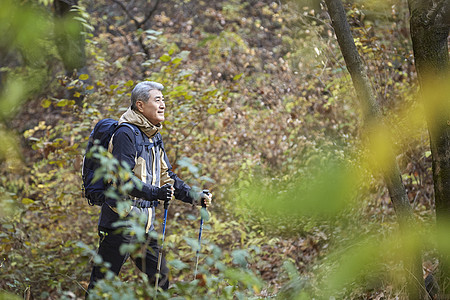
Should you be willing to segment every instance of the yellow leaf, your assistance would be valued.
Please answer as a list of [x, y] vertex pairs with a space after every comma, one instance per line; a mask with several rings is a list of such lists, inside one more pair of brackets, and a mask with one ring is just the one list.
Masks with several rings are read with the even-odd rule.
[[63, 99], [61, 100], [57, 103], [58, 108], [59, 107], [63, 107], [68, 105], [69, 104], [69, 100], [67, 99]]
[[162, 55], [159, 59], [164, 62], [167, 62], [171, 60], [171, 56], [170, 56], [166, 54], [165, 54], [163, 55]]
[[52, 101], [49, 99], [45, 99], [41, 101], [41, 105], [43, 108], [47, 108], [51, 105]]
[[240, 74], [235, 75], [233, 78], [234, 81], [238, 80], [239, 79], [240, 79], [243, 74], [244, 73], [240, 73]]
[[79, 97], [82, 95], [78, 92], [75, 92], [77, 93], [74, 93], [74, 97], [80, 98]]
[[23, 198], [21, 202], [26, 205], [34, 203], [34, 200], [33, 200], [29, 198]]
[[92, 85], [90, 85], [86, 87], [86, 90], [91, 90], [95, 87]]
[[87, 80], [89, 77], [89, 75], [87, 74], [81, 74], [79, 77], [80, 80]]

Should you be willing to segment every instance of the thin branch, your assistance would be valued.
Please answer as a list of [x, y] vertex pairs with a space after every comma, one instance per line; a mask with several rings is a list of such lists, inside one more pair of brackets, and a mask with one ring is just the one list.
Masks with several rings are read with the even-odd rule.
[[140, 26], [140, 22], [135, 19], [133, 15], [132, 16], [126, 7], [121, 1], [117, 0], [111, 0], [115, 3], [119, 5], [126, 14], [135, 24], [138, 29]]
[[140, 25], [142, 26], [144, 24], [149, 20], [156, 10], [159, 5], [160, 1], [161, 0], [156, 0], [156, 2], [152, 9], [150, 10], [144, 19], [141, 23]]
[[438, 14], [444, 7], [444, 4], [449, 0], [440, 0], [442, 1], [438, 2], [436, 6], [432, 7], [428, 13], [427, 14], [427, 25], [434, 25], [434, 23]]
[[106, 24], [108, 24], [107, 30], [109, 33], [110, 29], [109, 30], [110, 26], [113, 26], [119, 35], [124, 39], [125, 43], [125, 45], [128, 49], [130, 54], [127, 56], [130, 57], [132, 56], [134, 51], [130, 45], [130, 42], [125, 32], [119, 27], [115, 24], [112, 23], [107, 20], [105, 20]]
[[[159, 6], [160, 0], [156, 0], [155, 4], [154, 4], [152, 9], [150, 9], [144, 18], [144, 20], [140, 22], [131, 14], [129, 10], [121, 1], [117, 0], [111, 0], [115, 3], [119, 5], [126, 14], [133, 22], [135, 25], [136, 29], [142, 28], [145, 23], [151, 18]], [[145, 45], [142, 34], [138, 37], [138, 41], [141, 47], [146, 55], [147, 58], [149, 58], [149, 50], [147, 46]]]
[[129, 10], [121, 1], [117, 0], [111, 0], [115, 3], [119, 5], [126, 14], [134, 23], [137, 29], [142, 27], [153, 15], [159, 6], [160, 0], [156, 0], [156, 1], [153, 7], [145, 16], [143, 21], [138, 21], [129, 11]]

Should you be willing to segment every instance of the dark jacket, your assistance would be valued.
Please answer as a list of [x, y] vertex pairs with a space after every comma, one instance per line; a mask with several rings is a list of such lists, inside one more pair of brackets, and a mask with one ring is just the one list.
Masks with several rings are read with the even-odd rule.
[[[156, 200], [156, 191], [155, 187], [159, 187], [167, 183], [171, 183], [175, 189], [175, 198], [187, 203], [193, 203], [193, 199], [190, 193], [191, 188], [186, 184], [173, 172], [167, 157], [162, 140], [161, 134], [156, 131], [154, 135], [149, 138], [140, 130], [145, 142], [149, 142], [149, 146], [143, 149], [141, 155], [137, 157], [135, 142], [137, 133], [127, 126], [120, 126], [111, 139], [109, 150], [120, 162], [124, 162], [129, 166], [133, 173], [142, 183], [141, 189], [135, 185], [130, 193], [130, 196], [140, 199], [152, 201]], [[105, 204], [102, 205], [99, 226], [104, 228], [111, 229], [115, 228], [114, 223], [120, 219], [116, 208], [117, 204], [115, 199], [107, 198]], [[131, 206], [125, 219], [126, 220], [132, 215], [146, 214], [146, 232], [153, 230], [153, 226], [155, 215], [155, 207], [143, 208]]]

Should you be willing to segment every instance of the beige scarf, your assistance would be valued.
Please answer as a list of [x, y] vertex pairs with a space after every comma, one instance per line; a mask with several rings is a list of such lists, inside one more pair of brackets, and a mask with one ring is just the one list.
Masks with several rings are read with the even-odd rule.
[[126, 122], [137, 126], [150, 138], [152, 138], [158, 131], [162, 129], [162, 124], [154, 125], [147, 120], [147, 118], [138, 111], [135, 111], [130, 108], [128, 108], [128, 110], [121, 116], [119, 120], [119, 124]]

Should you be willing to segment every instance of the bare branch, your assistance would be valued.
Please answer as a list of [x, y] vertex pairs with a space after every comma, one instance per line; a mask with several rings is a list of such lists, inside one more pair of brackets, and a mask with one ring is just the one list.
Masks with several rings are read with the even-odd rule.
[[142, 28], [145, 23], [151, 18], [159, 6], [160, 0], [156, 0], [155, 4], [153, 6], [144, 17], [143, 21], [139, 21], [132, 15], [127, 7], [119, 0], [111, 0], [115, 3], [118, 4], [121, 8], [126, 14], [133, 22], [135, 24], [136, 28]]
[[161, 0], [156, 0], [156, 2], [152, 9], [148, 12], [144, 19], [141, 23], [140, 25], [142, 26], [143, 25], [149, 20], [156, 10], [159, 5], [160, 1]]
[[444, 5], [449, 1], [445, 0], [442, 0], [438, 2], [436, 6], [433, 6], [427, 14], [427, 17], [428, 25], [434, 25], [437, 16], [440, 12], [443, 13], [444, 13]]
[[135, 24], [138, 29], [141, 25], [140, 22], [136, 20], [132, 14], [131, 14], [127, 8], [121, 1], [117, 0], [111, 0], [115, 3], [119, 5], [126, 14]]

